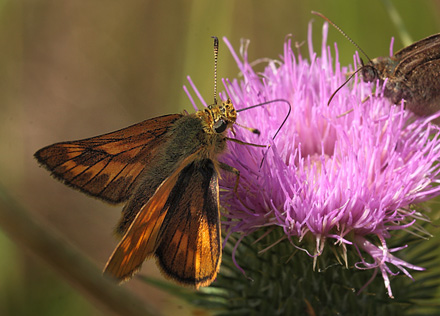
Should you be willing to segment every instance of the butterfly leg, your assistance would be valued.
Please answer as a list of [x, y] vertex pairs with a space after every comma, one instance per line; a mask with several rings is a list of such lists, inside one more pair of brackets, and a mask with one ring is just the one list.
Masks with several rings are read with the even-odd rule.
[[219, 162], [219, 164], [220, 168], [228, 172], [233, 173], [236, 177], [236, 179], [234, 187], [234, 193], [237, 197], [241, 204], [248, 209], [248, 210], [253, 211], [252, 209], [248, 207], [244, 201], [243, 201], [238, 193], [238, 187], [240, 179], [240, 171], [233, 167], [225, 163]]
[[[251, 211], [252, 211], [241, 198], [239, 194], [238, 193], [238, 188], [240, 177], [240, 171], [233, 167], [225, 163], [219, 162], [219, 167], [224, 170], [228, 172], [232, 173], [236, 175], [236, 179], [234, 187], [234, 192], [241, 204], [245, 207]], [[256, 147], [260, 147], [264, 148], [269, 146], [263, 145], [255, 144], [242, 141], [237, 139], [226, 137], [226, 140], [235, 142], [242, 145], [246, 145]]]
[[263, 147], [261, 148], [267, 147], [267, 145], [263, 145], [250, 143], [242, 141], [237, 139], [226, 137], [226, 140], [235, 142], [236, 143], [243, 145], [251, 146], [256, 147]]
[[234, 193], [238, 196], [236, 197], [240, 198], [238, 194], [238, 187], [240, 176], [240, 171], [237, 169], [225, 163], [221, 162], [219, 162], [219, 164], [220, 168], [228, 172], [233, 173], [236, 177], [236, 179], [234, 187]]

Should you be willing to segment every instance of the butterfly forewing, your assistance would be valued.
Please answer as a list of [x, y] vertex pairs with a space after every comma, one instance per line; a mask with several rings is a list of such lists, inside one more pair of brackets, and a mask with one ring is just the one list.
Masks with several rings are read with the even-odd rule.
[[[391, 99], [393, 103], [398, 103], [403, 97], [407, 109], [420, 116], [427, 116], [436, 113], [440, 108], [440, 92], [439, 88], [440, 84], [440, 79], [439, 75], [440, 67], [440, 34], [436, 34], [416, 42], [411, 45], [400, 50], [391, 59], [394, 61], [388, 64], [396, 63], [395, 70], [382, 76], [389, 78], [384, 95]], [[439, 125], [439, 119], [432, 121]]]
[[[408, 46], [403, 48], [394, 54], [394, 57], [399, 60], [413, 55], [418, 54], [422, 51], [433, 48], [438, 47], [439, 43], [438, 43], [440, 39], [440, 34], [435, 34], [414, 43]], [[438, 48], [436, 49], [438, 52]]]
[[148, 162], [154, 159], [160, 149], [160, 145], [167, 141], [167, 133], [172, 123], [181, 118], [182, 114], [173, 114], [151, 119], [114, 132], [82, 140], [59, 143], [46, 147], [36, 152], [35, 156], [39, 162], [51, 171], [52, 175], [69, 185], [91, 195], [113, 203], [119, 203], [128, 199], [139, 176]]
[[416, 70], [418, 75], [425, 75], [429, 73], [429, 69], [435, 69], [432, 64], [427, 68], [422, 71], [419, 67], [426, 65], [434, 61], [439, 60], [440, 56], [440, 35], [437, 34], [417, 42], [407, 47], [396, 53], [393, 59], [397, 60], [398, 64], [395, 70], [395, 75], [401, 75], [405, 76], [406, 80], [412, 75], [412, 72]]

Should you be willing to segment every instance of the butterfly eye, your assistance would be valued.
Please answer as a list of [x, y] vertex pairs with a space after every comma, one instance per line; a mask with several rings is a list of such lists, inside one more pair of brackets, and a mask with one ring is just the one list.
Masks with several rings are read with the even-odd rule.
[[226, 121], [222, 119], [221, 119], [214, 123], [213, 127], [216, 133], [221, 133], [225, 131], [228, 125]]
[[373, 81], [379, 78], [377, 71], [375, 67], [369, 65], [365, 65], [362, 70], [362, 74], [364, 81], [369, 82]]

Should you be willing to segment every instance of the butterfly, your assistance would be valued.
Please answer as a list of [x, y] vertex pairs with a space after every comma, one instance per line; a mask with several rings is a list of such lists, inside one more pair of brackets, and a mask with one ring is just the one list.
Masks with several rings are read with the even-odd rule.
[[363, 66], [362, 74], [364, 82], [369, 82], [378, 80], [381, 86], [387, 78], [384, 90], [384, 96], [390, 99], [390, 101], [396, 104], [405, 99], [405, 107], [418, 116], [428, 116], [433, 114], [440, 110], [440, 34], [435, 34], [418, 41], [398, 51], [391, 57], [379, 57], [372, 60], [367, 65]]
[[221, 260], [218, 177], [221, 168], [236, 173], [236, 169], [218, 161], [217, 157], [226, 150], [227, 132], [235, 122], [237, 114], [231, 101], [227, 100], [191, 114], [172, 114], [150, 119], [114, 132], [81, 140], [57, 143], [41, 149], [35, 153], [35, 158], [57, 178], [66, 184], [87, 194], [113, 204], [125, 203], [116, 232], [123, 237], [107, 263], [104, 272], [119, 280], [128, 279], [137, 271], [146, 258], [155, 257], [159, 266], [164, 274], [179, 283], [197, 287], [209, 285], [216, 277]]
[[[405, 108], [419, 116], [429, 116], [434, 114], [440, 110], [440, 65], [440, 34], [435, 34], [418, 41], [398, 51], [391, 57], [379, 57], [371, 60], [365, 52], [340, 28], [333, 22], [322, 14], [318, 12], [312, 11], [312, 13], [321, 17], [327, 21], [333, 26], [365, 55], [369, 62], [365, 65], [361, 59], [362, 67], [350, 76], [345, 83], [340, 86], [330, 98], [329, 103], [337, 91], [349, 81], [357, 72], [361, 71], [362, 75], [363, 81], [368, 82], [379, 81], [380, 86], [385, 83], [384, 90], [384, 96], [390, 100], [393, 104], [399, 104], [403, 98], [405, 104]], [[440, 119], [438, 118], [434, 122], [440, 125]]]
[[[237, 169], [218, 161], [218, 156], [224, 152], [229, 141], [260, 147], [265, 146], [246, 143], [226, 136], [227, 132], [233, 129], [238, 112], [255, 106], [236, 111], [230, 100], [217, 104], [214, 91], [214, 104], [192, 114], [173, 114], [153, 118], [114, 132], [81, 140], [56, 143], [38, 150], [34, 156], [42, 166], [49, 170], [54, 177], [69, 186], [89, 195], [113, 204], [125, 203], [116, 231], [122, 238], [105, 266], [104, 273], [120, 281], [131, 278], [147, 258], [154, 257], [163, 274], [180, 284], [197, 288], [211, 284], [216, 277], [220, 266], [222, 254], [219, 203], [219, 187], [218, 183], [220, 168], [236, 174], [238, 182], [239, 173]], [[214, 38], [215, 56], [217, 61], [218, 39]], [[255, 133], [260, 133], [255, 129], [250, 129]]]

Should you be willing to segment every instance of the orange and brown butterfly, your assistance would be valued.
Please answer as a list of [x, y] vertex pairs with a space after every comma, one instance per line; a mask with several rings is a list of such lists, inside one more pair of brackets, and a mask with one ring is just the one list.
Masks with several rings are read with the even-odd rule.
[[[231, 101], [215, 103], [193, 114], [172, 114], [150, 119], [114, 132], [81, 140], [57, 143], [41, 149], [34, 154], [36, 158], [53, 176], [69, 186], [113, 204], [125, 203], [116, 231], [122, 238], [106, 265], [104, 273], [122, 281], [132, 277], [146, 258], [155, 257], [164, 275], [183, 285], [198, 287], [211, 285], [218, 272], [222, 253], [220, 231], [219, 194], [218, 178], [220, 168], [238, 174], [237, 170], [217, 160], [218, 156], [225, 151], [227, 140], [244, 143], [226, 136], [227, 131], [231, 130], [236, 120], [237, 114]], [[215, 37], [215, 58], [217, 61], [218, 41]]]

